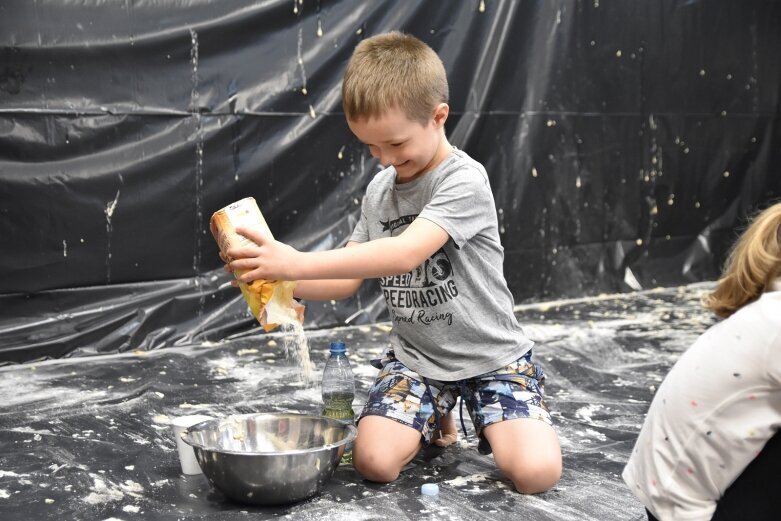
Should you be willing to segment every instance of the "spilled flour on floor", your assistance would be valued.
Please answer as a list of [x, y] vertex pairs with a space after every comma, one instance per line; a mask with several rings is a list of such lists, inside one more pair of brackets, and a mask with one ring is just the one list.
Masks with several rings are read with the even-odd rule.
[[89, 494], [82, 499], [86, 504], [96, 505], [114, 501], [121, 501], [126, 495], [137, 498], [142, 496], [144, 489], [140, 484], [131, 480], [125, 480], [123, 483], [117, 484], [97, 475], [89, 473], [93, 480], [93, 485]]

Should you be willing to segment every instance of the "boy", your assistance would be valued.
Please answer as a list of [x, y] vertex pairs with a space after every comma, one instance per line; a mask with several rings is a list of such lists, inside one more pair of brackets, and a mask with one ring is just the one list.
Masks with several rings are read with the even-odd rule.
[[370, 182], [363, 200], [361, 218], [345, 248], [305, 253], [248, 230], [237, 230], [258, 245], [229, 251], [226, 270], [247, 269], [241, 280], [268, 279], [297, 280], [296, 297], [322, 301], [352, 296], [365, 278], [379, 278], [393, 324], [388, 351], [358, 422], [358, 434], [353, 447], [353, 466], [367, 480], [390, 483], [423, 446], [431, 442], [443, 419], [447, 422], [443, 434], [453, 436], [454, 427], [449, 415], [458, 395], [467, 407], [480, 439], [479, 450], [484, 454], [492, 453], [499, 469], [512, 480], [517, 491], [530, 494], [546, 491], [558, 481], [561, 473], [561, 455], [558, 439], [542, 399], [544, 376], [539, 365], [530, 361], [533, 342], [525, 337], [513, 314], [513, 300], [503, 275], [503, 252], [499, 239], [495, 205], [484, 167], [449, 144], [443, 129], [448, 115], [448, 85], [443, 64], [431, 47], [411, 36], [393, 32], [366, 39], [357, 46], [345, 72], [342, 90], [343, 104], [349, 128], [385, 168]]

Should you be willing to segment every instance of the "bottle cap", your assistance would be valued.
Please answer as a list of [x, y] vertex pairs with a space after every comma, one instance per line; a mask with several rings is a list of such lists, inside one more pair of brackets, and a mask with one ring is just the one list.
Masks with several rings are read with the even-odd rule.
[[346, 351], [346, 347], [344, 342], [339, 341], [337, 342], [331, 342], [330, 345], [330, 352], [339, 354], [340, 353], [345, 353]]
[[421, 494], [425, 496], [436, 496], [439, 492], [439, 488], [437, 484], [433, 483], [426, 483], [421, 486]]

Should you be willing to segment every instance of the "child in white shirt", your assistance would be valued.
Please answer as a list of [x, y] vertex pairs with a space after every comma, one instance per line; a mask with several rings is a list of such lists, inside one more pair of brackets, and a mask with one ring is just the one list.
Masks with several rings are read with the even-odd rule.
[[779, 202], [758, 215], [734, 246], [717, 287], [705, 305], [724, 320], [710, 328], [681, 356], [656, 393], [623, 476], [632, 491], [646, 507], [650, 520], [780, 519], [781, 439], [777, 434], [781, 423], [781, 206]]

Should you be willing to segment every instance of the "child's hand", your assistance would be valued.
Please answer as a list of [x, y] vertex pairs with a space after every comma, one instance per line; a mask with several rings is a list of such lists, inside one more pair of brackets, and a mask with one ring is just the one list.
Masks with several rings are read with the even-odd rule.
[[458, 432], [453, 415], [452, 411], [440, 419], [440, 430], [435, 433], [431, 441], [436, 445], [442, 447], [446, 447], [455, 443], [458, 439]]
[[[230, 266], [231, 259], [222, 253], [222, 251], [218, 251], [219, 256], [223, 263], [224, 263], [223, 270], [228, 273], [234, 273]], [[234, 287], [238, 287], [238, 282], [235, 278], [230, 281], [230, 284]]]
[[295, 269], [299, 262], [300, 252], [257, 231], [240, 227], [235, 231], [254, 242], [254, 245], [229, 249], [223, 259], [227, 261], [225, 269], [230, 272], [241, 270], [245, 272], [237, 278], [242, 282], [248, 283], [256, 279], [273, 280], [297, 280]]

